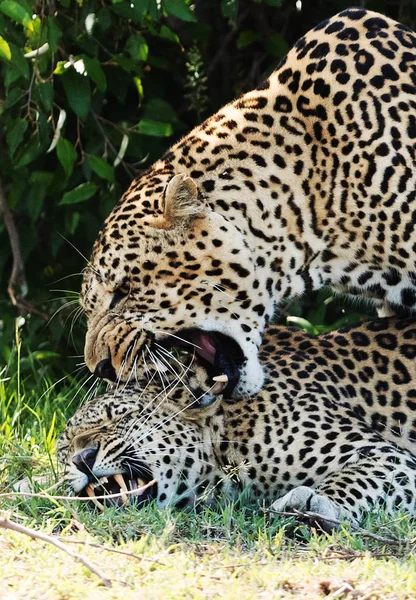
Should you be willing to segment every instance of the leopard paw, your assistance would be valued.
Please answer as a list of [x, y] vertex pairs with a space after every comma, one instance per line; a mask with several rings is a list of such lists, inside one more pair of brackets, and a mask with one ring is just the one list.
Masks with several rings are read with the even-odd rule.
[[273, 503], [270, 510], [275, 513], [296, 511], [313, 513], [317, 516], [307, 518], [308, 522], [318, 522], [324, 530], [329, 531], [339, 527], [339, 519], [343, 516], [341, 507], [326, 496], [319, 494], [312, 488], [305, 486], [300, 486], [295, 488]]

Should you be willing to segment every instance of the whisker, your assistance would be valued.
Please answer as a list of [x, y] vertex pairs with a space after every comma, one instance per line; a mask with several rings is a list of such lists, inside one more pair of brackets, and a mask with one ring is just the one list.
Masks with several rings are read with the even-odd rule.
[[72, 273], [74, 274], [67, 275], [52, 282], [52, 285], [59, 283], [59, 282], [69, 278], [78, 276], [82, 277], [83, 276], [83, 272], [82, 271], [78, 273]]
[[225, 290], [230, 289], [228, 288], [222, 284], [214, 284], [211, 282], [207, 280], [202, 280], [201, 283], [209, 286], [215, 290], [223, 294], [228, 297], [232, 300], [238, 302], [242, 302], [237, 296]]
[[177, 363], [182, 367], [180, 368], [184, 368], [186, 367], [175, 355], [165, 348], [156, 342], [155, 344], [158, 348], [157, 352], [160, 356], [160, 351], [164, 354], [169, 358]]
[[[130, 370], [130, 372], [124, 386], [123, 385], [122, 391], [126, 391], [125, 390], [127, 387], [133, 374], [133, 370]], [[132, 347], [128, 347], [131, 348], [131, 352], [134, 353], [134, 350], [137, 344], [137, 338], [136, 338]], [[127, 359], [128, 353], [127, 355], [126, 353], [126, 361]], [[136, 358], [135, 361], [137, 360]]]
[[172, 337], [178, 340], [196, 348], [201, 349], [201, 347], [196, 344], [177, 335], [170, 332], [161, 330], [153, 329], [152, 332], [155, 333], [161, 333], [168, 336]]
[[63, 235], [59, 232], [58, 233], [67, 243], [71, 245], [74, 250], [84, 259], [88, 266], [97, 276], [101, 281], [101, 277], [99, 273], [92, 264], [81, 252], [74, 244]]
[[70, 306], [76, 303], [78, 304], [78, 299], [76, 300], [71, 300], [67, 302], [56, 310], [53, 314], [49, 319], [47, 323], [48, 326], [56, 315], [57, 316], [59, 313], [60, 312], [69, 306]]

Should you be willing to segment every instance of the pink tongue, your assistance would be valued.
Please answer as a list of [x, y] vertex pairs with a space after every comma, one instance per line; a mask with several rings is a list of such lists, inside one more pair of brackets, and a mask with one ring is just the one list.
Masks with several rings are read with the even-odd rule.
[[197, 346], [196, 350], [199, 355], [213, 365], [214, 363], [216, 351], [215, 345], [212, 342], [209, 334], [206, 334], [200, 331], [199, 334], [193, 337], [192, 342]]

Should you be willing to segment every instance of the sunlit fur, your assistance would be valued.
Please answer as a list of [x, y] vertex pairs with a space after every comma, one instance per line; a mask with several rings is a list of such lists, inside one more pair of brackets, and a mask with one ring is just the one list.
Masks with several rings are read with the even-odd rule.
[[[138, 465], [147, 465], [158, 484], [157, 503], [161, 507], [184, 499], [192, 503], [198, 499], [206, 501], [221, 490], [231, 494], [249, 486], [253, 498], [270, 504], [280, 498], [278, 509], [314, 507], [329, 517], [357, 520], [375, 504], [381, 503], [389, 509], [400, 508], [415, 513], [416, 493], [415, 423], [416, 411], [416, 325], [410, 321], [385, 319], [315, 337], [294, 329], [273, 326], [267, 333], [259, 354], [267, 377], [263, 389], [250, 399], [228, 401], [217, 398], [208, 406], [201, 406], [200, 397], [193, 397], [185, 383], [189, 379], [184, 371], [183, 381], [165, 381], [165, 389], [161, 390], [160, 382], [151, 381], [141, 391], [128, 388], [89, 400], [70, 420], [58, 444], [59, 457], [66, 466], [68, 484], [79, 494], [88, 483], [115, 473], [133, 474]], [[97, 454], [89, 476], [77, 469], [72, 459], [86, 448], [94, 448]], [[189, 370], [189, 377], [197, 376]]]

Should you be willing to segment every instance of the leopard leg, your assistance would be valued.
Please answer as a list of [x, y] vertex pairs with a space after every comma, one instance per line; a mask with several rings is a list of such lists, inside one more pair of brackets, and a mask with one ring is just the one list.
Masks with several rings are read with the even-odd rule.
[[293, 510], [312, 512], [321, 515], [322, 519], [316, 518], [325, 530], [331, 530], [339, 525], [338, 521], [347, 521], [357, 524], [363, 516], [379, 505], [391, 513], [397, 510], [404, 510], [416, 515], [416, 459], [411, 454], [386, 444], [366, 451], [366, 455], [359, 458], [356, 462], [347, 464], [340, 470], [328, 476], [314, 488], [303, 486], [296, 487], [281, 498], [274, 502], [271, 508], [272, 512], [286, 512]]

